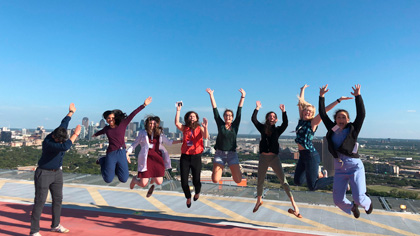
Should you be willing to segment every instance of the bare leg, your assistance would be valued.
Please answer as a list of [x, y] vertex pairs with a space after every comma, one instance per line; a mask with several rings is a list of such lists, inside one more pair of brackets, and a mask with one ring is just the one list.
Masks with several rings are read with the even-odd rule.
[[152, 179], [151, 183], [156, 183], [157, 185], [161, 185], [163, 182], [163, 177], [152, 177], [154, 178], [150, 178]]
[[149, 182], [149, 178], [140, 178], [137, 183], [140, 187], [144, 187], [147, 186], [148, 182]]
[[220, 164], [213, 163], [213, 167], [212, 178], [213, 183], [219, 183], [220, 180], [222, 176], [222, 171], [223, 173], [224, 166]]
[[229, 167], [231, 171], [233, 180], [237, 183], [240, 183], [242, 180], [242, 172], [241, 172], [239, 164], [232, 164], [234, 165], [230, 165]]

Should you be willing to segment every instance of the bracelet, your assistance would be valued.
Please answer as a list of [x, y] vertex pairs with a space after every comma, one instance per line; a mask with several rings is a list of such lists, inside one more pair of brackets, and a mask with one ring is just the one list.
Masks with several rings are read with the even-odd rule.
[[241, 98], [246, 98], [243, 96], [241, 96]]
[[70, 110], [69, 113], [74, 113], [74, 111]]
[[339, 103], [341, 102], [339, 99], [335, 100]]

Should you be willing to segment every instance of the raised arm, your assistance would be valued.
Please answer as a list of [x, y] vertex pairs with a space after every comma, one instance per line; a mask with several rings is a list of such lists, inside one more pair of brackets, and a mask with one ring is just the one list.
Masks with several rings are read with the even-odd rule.
[[71, 103], [69, 107], [69, 111], [67, 115], [67, 116], [72, 117], [73, 113], [74, 114], [76, 110], [74, 103]]
[[325, 106], [325, 93], [326, 93], [330, 90], [326, 88], [329, 86], [327, 85], [320, 87], [319, 104], [319, 113], [318, 115], [328, 130], [332, 128], [334, 126], [334, 122], [328, 117], [327, 112]]
[[280, 134], [281, 134], [285, 131], [288, 126], [288, 119], [284, 104], [280, 104], [280, 106], [279, 107], [282, 112], [282, 125], [278, 127], [277, 127], [279, 135]]
[[252, 115], [251, 120], [256, 128], [259, 130], [259, 129], [264, 125], [260, 123], [257, 118], [258, 112], [261, 107], [261, 102], [259, 101], [256, 102], [256, 107]]
[[178, 130], [183, 131], [184, 127], [182, 123], [180, 121], [179, 123], [180, 117], [180, 113], [182, 106], [181, 104], [178, 104], [176, 108], [175, 124], [175, 126], [176, 126]]
[[211, 90], [209, 87], [208, 89], [207, 87], [206, 92], [209, 93], [211, 102], [213, 108], [216, 108], [217, 107], [216, 102], [214, 98], [214, 90]]
[[145, 99], [144, 103], [132, 112], [127, 118], [122, 121], [121, 120], [120, 126], [122, 123], [128, 125], [134, 117], [137, 114], [148, 105], [152, 102], [152, 97], [149, 96], [147, 99]]
[[354, 122], [355, 127], [360, 130], [364, 120], [365, 116], [365, 109], [363, 101], [360, 90], [362, 85], [358, 84], [353, 87], [352, 86], [353, 92], [351, 93], [354, 97], [355, 95], [356, 105], [356, 109], [357, 113], [356, 118]]
[[239, 90], [241, 94], [241, 96], [238, 107], [242, 107], [244, 102], [244, 98], [245, 98], [246, 93], [242, 88], [240, 89]]
[[74, 143], [79, 135], [80, 135], [81, 129], [81, 125], [77, 125], [74, 132], [70, 138], [71, 142]]
[[302, 115], [304, 104], [305, 106], [306, 102], [304, 98], [305, 89], [310, 86], [306, 84], [300, 88], [300, 93], [298, 99], [299, 99], [298, 106], [299, 115], [300, 119], [303, 119], [303, 113]]
[[71, 103], [69, 107], [69, 111], [67, 115], [63, 118], [59, 126], [60, 127], [67, 129], [68, 127], [69, 121], [70, 121], [72, 116], [76, 110], [74, 103]]
[[203, 121], [200, 128], [201, 128], [202, 135], [204, 139], [208, 139], [209, 138], [208, 127], [208, 120], [205, 118], [203, 118]]

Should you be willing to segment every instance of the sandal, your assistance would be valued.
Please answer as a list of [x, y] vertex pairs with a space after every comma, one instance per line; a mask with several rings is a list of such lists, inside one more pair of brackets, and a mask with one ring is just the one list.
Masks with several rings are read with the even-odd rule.
[[261, 202], [257, 204], [256, 205], [253, 210], [253, 212], [254, 214], [257, 210], [258, 212], [259, 207], [264, 203], [262, 202]]
[[292, 214], [298, 218], [302, 218], [302, 215], [299, 213], [296, 214], [296, 213], [293, 209], [289, 208], [288, 211], [288, 213]]

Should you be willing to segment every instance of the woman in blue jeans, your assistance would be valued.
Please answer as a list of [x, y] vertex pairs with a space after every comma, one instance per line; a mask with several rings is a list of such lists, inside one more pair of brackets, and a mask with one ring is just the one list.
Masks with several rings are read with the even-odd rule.
[[[334, 163], [335, 172], [333, 188], [333, 198], [334, 202], [340, 209], [349, 214], [352, 212], [355, 218], [359, 218], [360, 214], [357, 206], [361, 205], [369, 215], [373, 209], [371, 200], [366, 194], [366, 182], [365, 171], [363, 162], [359, 159], [357, 138], [362, 127], [365, 116], [365, 110], [363, 100], [360, 91], [361, 85], [355, 85], [351, 94], [355, 96], [357, 115], [354, 122], [350, 122], [349, 114], [346, 110], [340, 109], [335, 112], [333, 123], [328, 116], [325, 107], [325, 100], [324, 95], [328, 92], [327, 85], [320, 88], [319, 107], [319, 114], [328, 131], [326, 136], [328, 143], [328, 148], [330, 152], [335, 158]], [[346, 197], [347, 184], [350, 184], [354, 202], [350, 202]], [[339, 98], [336, 102], [341, 102]]]
[[[294, 182], [297, 185], [302, 185], [306, 180], [309, 191], [314, 191], [323, 188], [328, 185], [333, 183], [333, 178], [331, 177], [318, 179], [319, 175], [319, 169], [320, 157], [313, 145], [312, 141], [316, 130], [321, 121], [320, 115], [315, 116], [315, 107], [304, 100], [304, 91], [309, 86], [305, 84], [301, 89], [299, 99], [298, 107], [299, 109], [300, 119], [296, 128], [296, 137], [295, 141], [298, 145], [299, 155], [299, 159], [295, 169]], [[326, 107], [327, 112], [339, 103], [336, 101]], [[352, 99], [348, 97], [339, 98], [343, 100]]]

